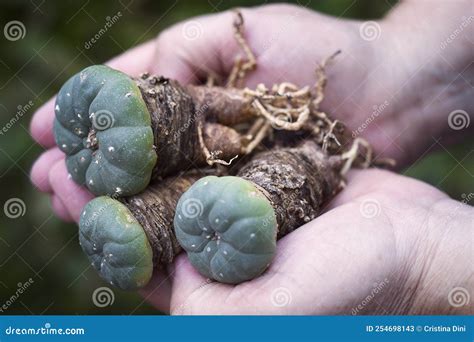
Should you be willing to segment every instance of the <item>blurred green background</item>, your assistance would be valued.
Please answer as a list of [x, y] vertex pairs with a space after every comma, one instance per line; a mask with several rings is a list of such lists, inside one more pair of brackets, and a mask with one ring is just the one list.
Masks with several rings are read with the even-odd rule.
[[[28, 132], [29, 121], [34, 110], [54, 94], [69, 77], [88, 65], [101, 63], [131, 47], [156, 36], [163, 28], [191, 16], [219, 11], [238, 6], [251, 6], [266, 3], [254, 1], [152, 1], [138, 0], [106, 1], [35, 1], [2, 0], [0, 7], [1, 26], [15, 19], [25, 24], [26, 34], [22, 40], [10, 41], [0, 36], [0, 73], [1, 77], [0, 100], [0, 126], [6, 125], [15, 115], [19, 106], [25, 106], [31, 100], [35, 107], [27, 111], [4, 135], [0, 135], [0, 204], [2, 208], [10, 198], [20, 198], [25, 204], [24, 215], [14, 219], [5, 216], [4, 211], [0, 210], [0, 308], [30, 277], [35, 282], [10, 305], [4, 314], [105, 314], [156, 313], [139, 295], [114, 289], [115, 299], [113, 304], [104, 308], [97, 308], [92, 301], [93, 290], [105, 285], [91, 269], [78, 244], [76, 225], [63, 223], [52, 215], [48, 196], [37, 192], [29, 182], [28, 174], [33, 162], [44, 149], [33, 142]], [[435, 148], [406, 171], [408, 175], [427, 181], [445, 191], [454, 198], [461, 199], [463, 194], [472, 192], [472, 178], [468, 172], [474, 170], [473, 142], [439, 151]], [[394, 5], [395, 1], [361, 0], [304, 1], [308, 7], [328, 14], [352, 18], [379, 18]], [[119, 11], [123, 14], [120, 20], [87, 51], [83, 45], [102, 28], [107, 19]]]

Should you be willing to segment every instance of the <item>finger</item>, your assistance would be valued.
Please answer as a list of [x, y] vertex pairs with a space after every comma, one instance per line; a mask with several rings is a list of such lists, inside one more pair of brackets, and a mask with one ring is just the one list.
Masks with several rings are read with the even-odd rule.
[[52, 167], [49, 173], [49, 181], [54, 192], [62, 202], [67, 210], [70, 216], [75, 222], [79, 221], [81, 211], [87, 202], [91, 200], [94, 196], [83, 187], [80, 186], [68, 177], [66, 166], [63, 160], [58, 160]]
[[146, 301], [162, 312], [166, 313], [170, 312], [171, 285], [170, 277], [164, 272], [160, 270], [155, 269], [153, 276], [149, 284], [145, 288], [140, 290], [139, 292]]
[[[347, 280], [353, 277], [357, 278], [357, 272], [364, 268], [363, 260], [373, 259], [379, 250], [373, 246], [369, 254], [364, 252], [364, 243], [371, 242], [374, 237], [380, 235], [380, 245], [384, 245], [382, 224], [377, 219], [369, 222], [356, 222], [364, 218], [359, 214], [358, 204], [351, 203], [355, 208], [348, 210], [348, 204], [356, 198], [379, 189], [381, 183], [385, 183], [398, 176], [387, 171], [377, 170], [352, 171], [348, 176], [348, 186], [341, 193], [336, 206], [347, 205], [328, 212], [312, 222], [296, 230], [279, 241], [275, 259], [265, 273], [252, 281], [233, 286], [216, 283], [211, 283], [197, 273], [184, 255], [179, 256], [174, 265], [172, 312], [178, 314], [231, 314], [284, 313], [288, 312], [306, 314], [316, 311], [323, 312], [330, 310], [343, 310], [343, 307], [326, 307], [314, 304], [314, 308], [310, 307], [309, 298], [295, 284], [295, 279], [311, 284], [311, 289], [315, 289], [316, 296], [327, 297], [327, 302], [336, 301], [337, 293], [332, 298], [327, 293], [334, 293], [332, 286], [343, 287], [344, 279], [327, 278], [335, 267], [327, 265], [349, 265], [354, 255], [360, 255], [359, 263], [347, 272]], [[271, 294], [279, 288], [284, 296], [291, 297], [292, 303], [280, 307]], [[309, 269], [304, 266], [295, 267], [302, 260], [311, 260]], [[251, 299], [239, 302], [239, 296]], [[390, 251], [389, 242], [386, 242], [387, 252]], [[321, 284], [316, 290], [313, 284]], [[348, 293], [347, 302], [353, 294]], [[361, 284], [362, 289], [367, 284]], [[366, 279], [373, 280], [366, 275]], [[325, 304], [321, 299], [320, 304]], [[377, 233], [372, 232], [378, 229]]]
[[[409, 198], [414, 191], [422, 192], [434, 198], [441, 198], [447, 196], [443, 193], [434, 187], [427, 186], [421, 181], [397, 174], [390, 171], [373, 168], [362, 170], [351, 170], [346, 177], [346, 186], [328, 205], [327, 210], [334, 208], [347, 203], [355, 201], [358, 198], [366, 196], [380, 197], [380, 195], [387, 194], [401, 198]], [[408, 193], [406, 189], [412, 189]]]
[[135, 77], [144, 72], [149, 71], [152, 65], [153, 57], [155, 55], [156, 45], [156, 40], [151, 40], [147, 42], [137, 46], [112, 59], [105, 63], [107, 65], [115, 69], [123, 72], [131, 76]]
[[55, 142], [54, 137], [52, 131], [53, 126], [54, 112], [55, 98], [52, 98], [39, 108], [34, 114], [30, 123], [30, 130], [32, 138], [39, 144], [45, 148], [50, 148], [55, 146]]
[[173, 290], [172, 307], [173, 313], [186, 314], [326, 314], [346, 313], [363, 298], [367, 295], [366, 291], [372, 287], [374, 283], [382, 281], [394, 271], [396, 260], [393, 236], [384, 216], [371, 220], [365, 220], [359, 215], [352, 215], [358, 212], [358, 206], [353, 203], [336, 209], [301, 227], [279, 241], [276, 256], [269, 268], [263, 275], [250, 281], [234, 286], [206, 282], [202, 277], [196, 276], [188, 262], [182, 258], [176, 267], [176, 275], [173, 281]]
[[73, 222], [73, 221], [67, 209], [58, 196], [52, 194], [51, 199], [51, 203], [54, 214], [59, 217], [62, 221], [69, 222]]
[[382, 179], [388, 183], [393, 176], [390, 172], [376, 169], [368, 169], [364, 170], [351, 170], [345, 177], [345, 181], [346, 185], [335, 198], [328, 202], [324, 210], [326, 212], [346, 203], [354, 201], [358, 198], [379, 190], [384, 185], [379, 183]]
[[[110, 60], [107, 64], [114, 68], [136, 77], [141, 72], [145, 71], [150, 65], [155, 47], [154, 41], [149, 41], [130, 50], [121, 55]], [[52, 130], [53, 126], [55, 98], [51, 98], [48, 102], [38, 109], [34, 115], [30, 124], [30, 131], [34, 140], [45, 148], [53, 147], [55, 143]]]
[[[234, 41], [232, 27], [233, 15], [230, 11], [219, 14], [197, 18], [174, 26], [160, 34], [158, 38], [138, 46], [111, 60], [105, 64], [133, 76], [145, 71], [151, 71], [179, 81], [183, 83], [193, 83], [206, 76], [212, 71], [219, 74], [227, 74], [233, 66], [234, 59], [239, 49], [238, 44]], [[54, 115], [54, 104], [55, 100], [53, 97], [34, 114], [30, 126], [30, 130], [33, 138], [44, 147], [51, 147], [55, 145], [52, 130]], [[196, 30], [196, 37], [192, 34]]]
[[49, 182], [49, 172], [52, 165], [57, 161], [64, 158], [64, 153], [56, 147], [43, 153], [34, 163], [30, 173], [31, 180], [34, 186], [38, 188], [41, 192], [52, 192], [51, 186]]
[[158, 35], [156, 53], [154, 57], [154, 67], [152, 71], [177, 80], [183, 84], [192, 83], [205, 80], [211, 73], [226, 77], [234, 65], [234, 61], [241, 50], [234, 37], [232, 24], [236, 15], [230, 11], [193, 18], [175, 25]]
[[[198, 295], [204, 288], [218, 286], [225, 286], [225, 285], [210, 281], [199, 274], [190, 263], [185, 253], [180, 253], [171, 266], [169, 272], [172, 284], [172, 295], [170, 308], [172, 314], [193, 314], [196, 300], [194, 294]], [[210, 302], [208, 305], [212, 305]]]

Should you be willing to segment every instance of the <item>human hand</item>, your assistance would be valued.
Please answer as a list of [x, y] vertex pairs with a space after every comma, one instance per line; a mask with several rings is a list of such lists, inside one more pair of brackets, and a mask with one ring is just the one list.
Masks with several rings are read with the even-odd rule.
[[[359, 31], [361, 23], [324, 16], [300, 7], [285, 5], [272, 5], [243, 10], [245, 35], [258, 60], [258, 68], [248, 76], [247, 85], [252, 87], [261, 82], [271, 85], [278, 82], [287, 81], [302, 85], [314, 84], [316, 65], [340, 48], [343, 52], [337, 59], [335, 64], [327, 69], [329, 81], [322, 108], [348, 125], [350, 130], [355, 130], [373, 110], [373, 106], [382, 104], [389, 99], [390, 104], [377, 124], [369, 125], [362, 133], [382, 156], [394, 157], [403, 162], [425, 147], [415, 139], [427, 138], [420, 134], [420, 120], [413, 120], [416, 115], [417, 92], [411, 90], [406, 94], [405, 90], [413, 86], [400, 88], [411, 75], [413, 63], [408, 66], [394, 61], [395, 47], [405, 48], [393, 34], [393, 20], [380, 24], [384, 36], [375, 43], [364, 40]], [[211, 72], [226, 78], [233, 66], [236, 55], [243, 54], [233, 36], [233, 13], [226, 12], [197, 18], [179, 24], [161, 33], [157, 39], [140, 46], [109, 62], [110, 66], [135, 76], [144, 70], [176, 79], [183, 83], [196, 83], [204, 80]], [[52, 131], [54, 100], [51, 100], [36, 113], [31, 124], [32, 136], [43, 146], [50, 149], [37, 160], [31, 174], [34, 184], [41, 190], [52, 194], [53, 209], [58, 216], [66, 220], [77, 220], [84, 204], [92, 198], [91, 194], [68, 179], [63, 155], [55, 146]], [[403, 131], [405, 138], [393, 143], [392, 139]], [[426, 85], [424, 79], [416, 82], [417, 87]], [[397, 94], [397, 99], [391, 98], [392, 94]], [[387, 77], [389, 71], [393, 77]]]
[[[444, 195], [425, 185], [378, 171], [368, 171], [351, 176], [348, 187], [331, 205], [331, 210], [321, 217], [279, 241], [279, 252], [273, 265], [263, 277], [235, 287], [214, 283], [208, 284], [191, 267], [182, 254], [169, 270], [170, 278], [163, 273], [157, 273], [145, 294], [159, 308], [173, 313], [242, 312], [318, 313], [349, 312], [371, 293], [375, 282], [390, 282], [384, 294], [376, 299], [388, 312], [419, 312], [423, 301], [436, 300], [419, 290], [420, 273], [435, 238], [417, 241], [429, 227], [422, 224], [423, 218], [431, 218], [426, 207], [438, 200], [448, 203]], [[301, 85], [313, 84], [315, 65], [340, 48], [344, 52], [328, 70], [329, 81], [323, 109], [346, 122], [352, 130], [356, 129], [372, 110], [373, 105], [384, 103], [387, 94], [407, 94], [396, 90], [409, 68], [383, 55], [394, 51], [387, 25], [387, 38], [374, 44], [360, 40], [359, 23], [331, 18], [293, 6], [273, 5], [242, 11], [245, 19], [245, 35], [258, 60], [258, 68], [248, 76], [247, 85], [251, 87], [261, 82], [270, 85], [277, 82], [288, 81]], [[227, 12], [195, 19], [167, 29], [154, 41], [142, 45], [109, 62], [110, 66], [132, 75], [148, 71], [176, 79], [183, 83], [196, 83], [204, 80], [211, 71], [225, 77], [233, 67], [234, 59], [241, 51], [232, 34], [233, 13]], [[63, 155], [54, 145], [52, 130], [54, 99], [35, 114], [31, 127], [34, 138], [43, 146], [50, 149], [39, 158], [32, 170], [32, 181], [43, 191], [52, 193], [53, 207], [57, 215], [66, 220], [77, 220], [84, 204], [93, 196], [68, 178]], [[379, 130], [397, 132], [395, 112], [404, 112], [398, 103], [392, 100], [393, 107], [386, 110], [380, 124], [369, 126], [363, 133], [385, 156], [393, 156], [397, 148], [385, 148], [386, 138]], [[360, 209], [364, 194], [379, 201], [381, 214], [370, 221], [361, 215]], [[291, 294], [291, 303], [279, 307], [278, 286]], [[447, 309], [446, 295], [428, 308]], [[401, 69], [400, 77], [387, 78], [387, 67]], [[364, 307], [366, 312], [379, 312], [375, 300]], [[397, 301], [397, 294], [402, 298], [411, 298], [411, 309]], [[414, 124], [409, 137], [420, 135]], [[388, 61], [382, 67], [371, 70], [382, 60]], [[415, 204], [414, 193], [425, 199]], [[456, 259], [437, 257], [438, 263]], [[411, 105], [413, 96], [405, 96], [404, 100]], [[241, 295], [246, 300], [235, 305]], [[200, 34], [192, 36], [193, 28]], [[422, 227], [418, 230], [407, 230], [413, 227]], [[392, 191], [396, 196], [387, 197]], [[403, 192], [410, 188], [409, 195]]]
[[[323, 16], [299, 7], [284, 5], [274, 5], [243, 10], [245, 35], [258, 60], [258, 68], [248, 76], [247, 85], [254, 88], [257, 83], [263, 82], [269, 85], [284, 81], [293, 82], [300, 85], [312, 84], [316, 81], [314, 71], [317, 64], [340, 48], [347, 52], [330, 71], [331, 82], [337, 91], [327, 91], [335, 95], [329, 97], [329, 102], [340, 103], [364, 78], [365, 71], [354, 67], [350, 56], [360, 56], [369, 68], [372, 53], [354, 43], [358, 35], [356, 27], [351, 23]], [[202, 81], [211, 73], [226, 77], [234, 65], [235, 57], [243, 54], [233, 35], [232, 23], [235, 18], [231, 11], [219, 14], [197, 18], [177, 25], [160, 34], [157, 40], [142, 45], [107, 63], [112, 67], [135, 76], [141, 72], [148, 71], [176, 79], [183, 83], [196, 83]], [[31, 174], [33, 183], [42, 191], [51, 193], [53, 208], [56, 214], [65, 220], [77, 220], [84, 204], [93, 197], [88, 191], [68, 179], [63, 155], [55, 145], [52, 132], [54, 99], [52, 99], [34, 115], [31, 125], [32, 135], [40, 144], [49, 149], [36, 161]], [[344, 104], [341, 113], [352, 113], [352, 107]], [[331, 40], [327, 35], [331, 31]]]
[[348, 185], [329, 205], [324, 214], [279, 240], [275, 259], [263, 275], [251, 281], [234, 286], [208, 281], [193, 269], [185, 254], [181, 253], [165, 274], [156, 270], [153, 280], [142, 292], [145, 298], [160, 310], [174, 314], [408, 314], [470, 314], [473, 308], [468, 305], [457, 307], [451, 290], [456, 287], [468, 290], [474, 288], [469, 256], [471, 252], [474, 209], [450, 199], [438, 190], [421, 182], [385, 171], [373, 170], [353, 171], [349, 174]]

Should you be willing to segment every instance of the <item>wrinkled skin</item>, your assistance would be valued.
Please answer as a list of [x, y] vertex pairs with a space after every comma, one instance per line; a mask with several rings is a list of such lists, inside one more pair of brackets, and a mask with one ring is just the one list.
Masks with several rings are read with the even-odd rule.
[[[472, 209], [463, 206], [428, 185], [386, 172], [371, 170], [349, 174], [348, 187], [332, 203], [326, 214], [279, 241], [276, 258], [264, 276], [236, 287], [214, 283], [207, 285], [187, 261], [184, 254], [179, 256], [169, 271], [170, 278], [158, 273], [143, 294], [160, 310], [173, 313], [349, 313], [374, 289], [374, 282], [389, 281], [383, 293], [363, 308], [367, 313], [469, 313], [470, 307], [454, 308], [447, 303], [447, 294], [454, 285], [473, 289], [472, 277], [466, 276], [472, 244], [468, 229], [472, 229]], [[447, 37], [458, 24], [442, 25], [442, 21], [455, 16], [444, 15], [451, 8], [440, 8], [440, 17], [425, 21], [430, 25], [416, 27], [419, 18], [429, 14], [422, 8], [397, 10], [407, 19], [399, 26], [395, 13], [381, 23], [383, 37], [374, 42], [363, 41], [359, 34], [359, 23], [335, 19], [289, 5], [274, 5], [243, 10], [246, 34], [250, 45], [257, 55], [259, 66], [246, 82], [252, 88], [259, 82], [271, 83], [289, 81], [302, 85], [314, 83], [311, 67], [340, 48], [344, 52], [328, 70], [329, 82], [322, 108], [347, 123], [352, 131], [363, 123], [374, 107], [389, 100], [389, 104], [375, 124], [369, 125], [362, 134], [374, 145], [381, 156], [395, 157], [401, 165], [420, 156], [433, 142], [430, 136], [442, 134], [446, 128], [446, 114], [462, 105], [470, 113], [473, 105], [463, 79], [472, 79], [473, 69], [462, 55], [448, 55], [461, 49], [447, 49], [442, 52], [450, 67], [436, 54], [434, 60], [430, 53], [438, 49], [441, 37]], [[196, 18], [203, 30], [198, 40], [183, 39], [183, 23], [163, 32], [157, 39], [129, 51], [107, 64], [131, 75], [137, 75], [148, 66], [148, 70], [186, 83], [202, 81], [210, 69], [224, 76], [231, 70], [235, 55], [241, 52], [232, 36], [232, 14], [228, 12]], [[52, 130], [54, 99], [36, 113], [31, 125], [32, 135], [48, 151], [39, 158], [32, 170], [32, 181], [42, 191], [51, 193], [54, 211], [64, 220], [77, 220], [82, 208], [91, 195], [67, 179], [63, 157], [54, 146]], [[363, 198], [377, 199], [383, 209], [378, 216], [368, 220], [359, 213]], [[287, 289], [291, 295], [291, 304], [284, 306], [272, 305], [271, 294], [278, 287]], [[403, 298], [413, 298], [410, 311], [398, 305]], [[440, 1], [439, 6], [454, 6], [461, 3]], [[407, 36], [411, 41], [418, 39], [422, 44], [405, 44]], [[453, 206], [458, 208], [456, 217], [451, 217]], [[414, 6], [423, 7], [425, 2], [413, 2]], [[452, 44], [465, 44], [461, 37]], [[461, 133], [452, 138], [459, 141]]]
[[[251, 281], [234, 286], [209, 282], [195, 271], [185, 255], [181, 253], [167, 274], [156, 274], [152, 281], [142, 293], [147, 299], [161, 310], [175, 314], [349, 314], [374, 290], [376, 284], [383, 288], [376, 297], [356, 313], [388, 314], [467, 313], [473, 309], [468, 306], [457, 308], [447, 305], [447, 296], [452, 287], [446, 286], [446, 270], [452, 268], [458, 269], [466, 264], [466, 256], [473, 241], [465, 238], [473, 227], [472, 221], [473, 209], [452, 200], [438, 190], [421, 182], [385, 171], [376, 170], [352, 171], [349, 177], [348, 186], [332, 201], [324, 214], [278, 241], [277, 254], [269, 268], [262, 276]], [[466, 268], [459, 273], [452, 272], [450, 281], [457, 286], [472, 288], [472, 279], [466, 278]], [[409, 306], [401, 305], [401, 298], [412, 298]]]

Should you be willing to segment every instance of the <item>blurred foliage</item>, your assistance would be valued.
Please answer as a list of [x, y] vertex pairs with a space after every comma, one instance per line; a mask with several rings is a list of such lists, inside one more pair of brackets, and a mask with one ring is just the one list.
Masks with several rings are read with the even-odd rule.
[[[16, 115], [18, 108], [32, 100], [36, 109], [56, 92], [69, 77], [88, 65], [101, 63], [131, 47], [156, 36], [163, 28], [191, 16], [219, 11], [238, 6], [251, 6], [267, 3], [248, 0], [236, 1], [211, 0], [207, 1], [158, 1], [132, 0], [110, 1], [86, 1], [2, 0], [0, 14], [2, 28], [10, 20], [20, 20], [26, 26], [26, 35], [23, 40], [9, 41], [1, 35], [0, 44], [0, 126], [4, 126]], [[4, 135], [0, 135], [0, 206], [11, 198], [20, 198], [26, 205], [26, 215], [16, 219], [7, 218], [2, 210], [0, 218], [0, 308], [17, 289], [19, 283], [25, 284], [30, 277], [35, 282], [4, 313], [11, 314], [108, 314], [157, 313], [138, 294], [125, 292], [115, 289], [115, 303], [105, 308], [96, 308], [91, 299], [93, 291], [104, 284], [90, 267], [78, 244], [76, 225], [63, 223], [52, 215], [48, 196], [37, 192], [29, 182], [28, 174], [33, 162], [44, 149], [33, 142], [28, 132], [28, 125], [34, 109], [27, 111]], [[474, 170], [474, 158], [471, 145], [462, 145], [430, 154], [407, 170], [407, 174], [431, 183], [458, 199], [472, 187], [472, 177], [467, 170]], [[380, 18], [396, 1], [342, 0], [302, 1], [310, 8], [332, 15], [353, 18]], [[107, 19], [119, 11], [123, 14], [120, 20], [87, 51], [83, 45], [102, 28]]]

